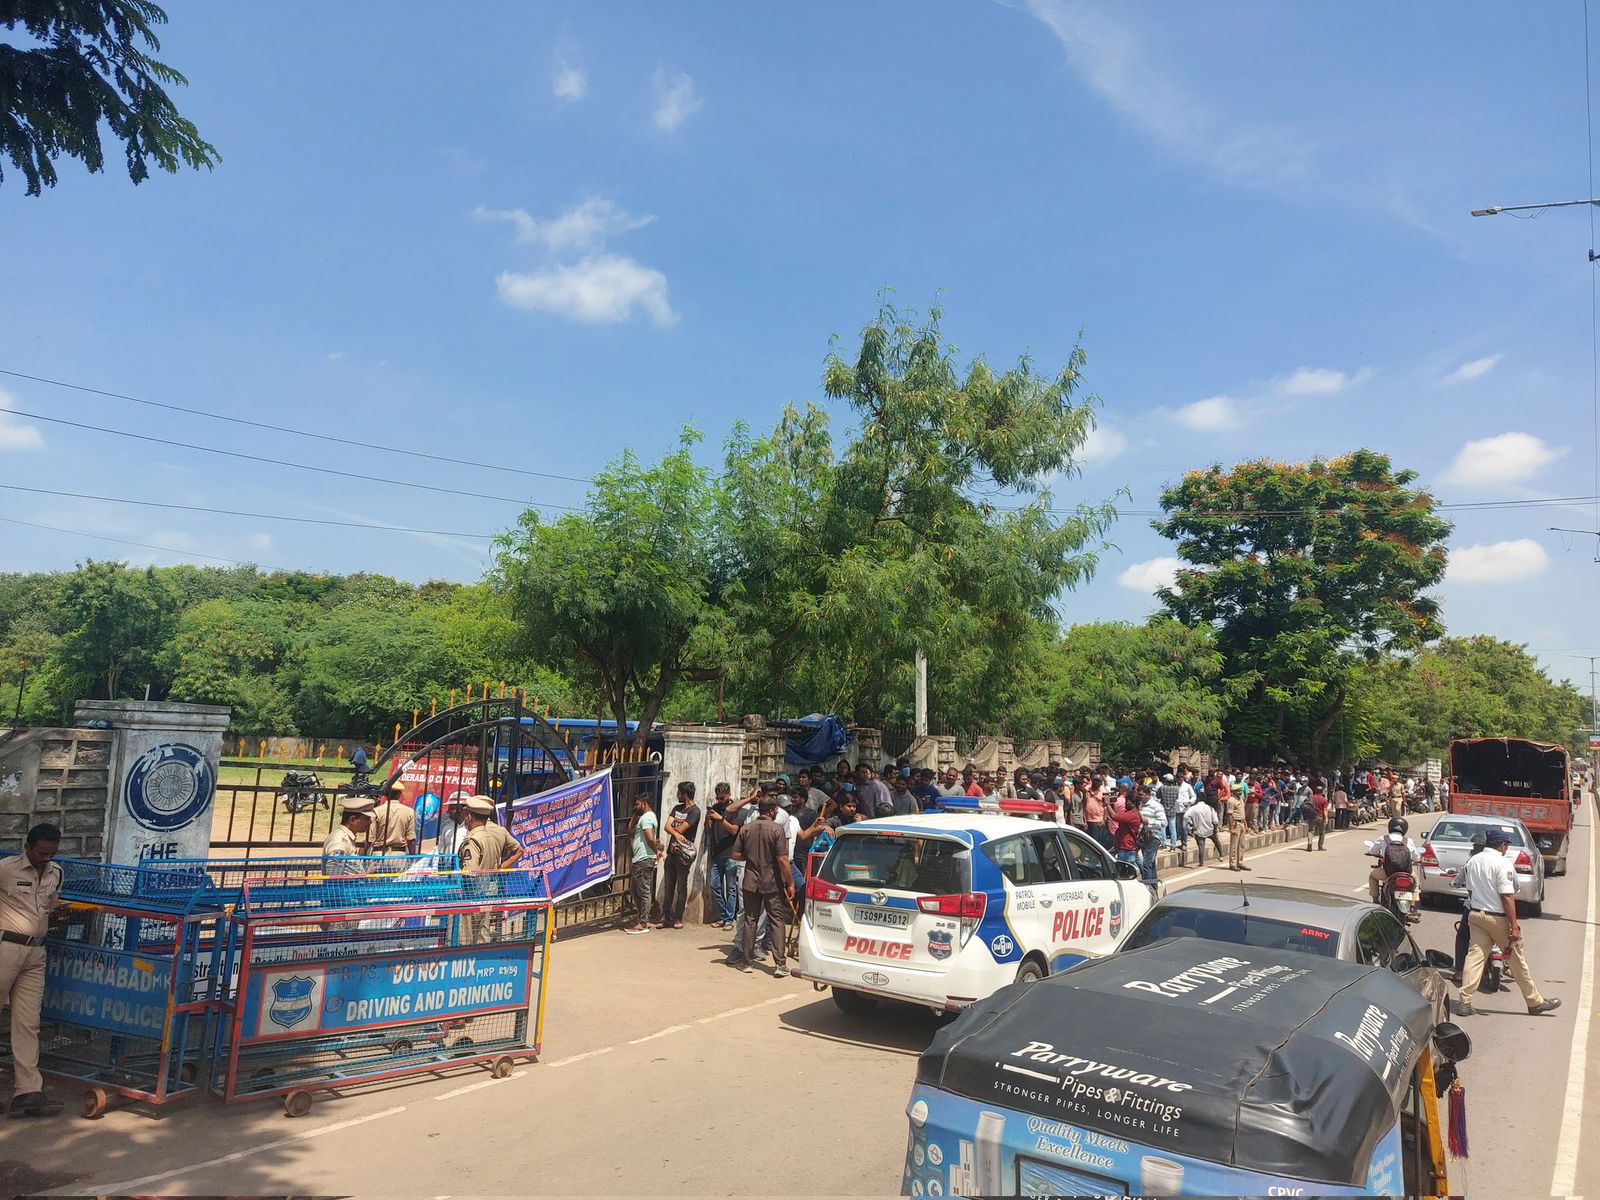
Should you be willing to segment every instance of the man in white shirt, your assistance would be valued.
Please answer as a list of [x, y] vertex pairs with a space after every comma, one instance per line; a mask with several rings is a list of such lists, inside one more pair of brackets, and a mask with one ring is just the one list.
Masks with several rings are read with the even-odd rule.
[[1504, 827], [1492, 829], [1486, 834], [1487, 852], [1470, 857], [1456, 879], [1466, 890], [1467, 919], [1471, 938], [1457, 1011], [1459, 1015], [1476, 1015], [1473, 1004], [1490, 950], [1495, 946], [1504, 947], [1511, 971], [1531, 1015], [1538, 1015], [1559, 1007], [1559, 999], [1544, 999], [1533, 980], [1524, 953], [1522, 935], [1516, 912], [1516, 880], [1514, 868], [1505, 852], [1512, 838]]

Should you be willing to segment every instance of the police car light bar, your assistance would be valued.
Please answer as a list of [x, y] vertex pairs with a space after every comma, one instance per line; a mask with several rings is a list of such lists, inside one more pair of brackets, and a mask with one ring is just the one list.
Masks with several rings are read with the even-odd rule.
[[993, 813], [997, 814], [1027, 816], [1054, 815], [1057, 810], [1055, 805], [1048, 801], [985, 797], [951, 796], [940, 798], [935, 805], [938, 809], [955, 812], [959, 811]]

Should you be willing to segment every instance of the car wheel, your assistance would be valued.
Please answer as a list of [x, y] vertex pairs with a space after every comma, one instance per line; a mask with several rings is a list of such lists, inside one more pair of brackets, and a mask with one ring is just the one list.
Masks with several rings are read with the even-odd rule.
[[831, 991], [834, 1002], [841, 1011], [849, 1015], [856, 1016], [865, 1015], [874, 1011], [878, 1006], [879, 1001], [877, 997], [850, 989], [834, 987]]
[[1027, 960], [1019, 968], [1015, 981], [1019, 983], [1028, 982], [1036, 982], [1046, 977], [1047, 972], [1045, 968], [1035, 960]]
[[1543, 904], [1542, 898], [1538, 901], [1532, 902], [1519, 902], [1518, 906], [1522, 915], [1528, 916], [1536, 918], [1542, 916]]

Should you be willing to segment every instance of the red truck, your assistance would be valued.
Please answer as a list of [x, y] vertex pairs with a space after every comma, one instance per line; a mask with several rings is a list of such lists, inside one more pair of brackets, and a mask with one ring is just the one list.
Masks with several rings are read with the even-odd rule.
[[1452, 813], [1519, 819], [1533, 834], [1549, 875], [1565, 875], [1576, 794], [1572, 781], [1568, 751], [1563, 745], [1506, 737], [1456, 739], [1450, 744], [1448, 809]]

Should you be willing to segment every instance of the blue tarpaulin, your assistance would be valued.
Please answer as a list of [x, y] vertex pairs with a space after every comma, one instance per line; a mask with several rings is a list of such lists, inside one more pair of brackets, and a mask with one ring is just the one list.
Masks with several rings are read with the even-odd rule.
[[797, 765], [807, 765], [819, 763], [843, 753], [848, 743], [848, 735], [844, 724], [834, 715], [812, 714], [792, 722], [806, 728], [806, 734], [786, 737], [785, 762]]

